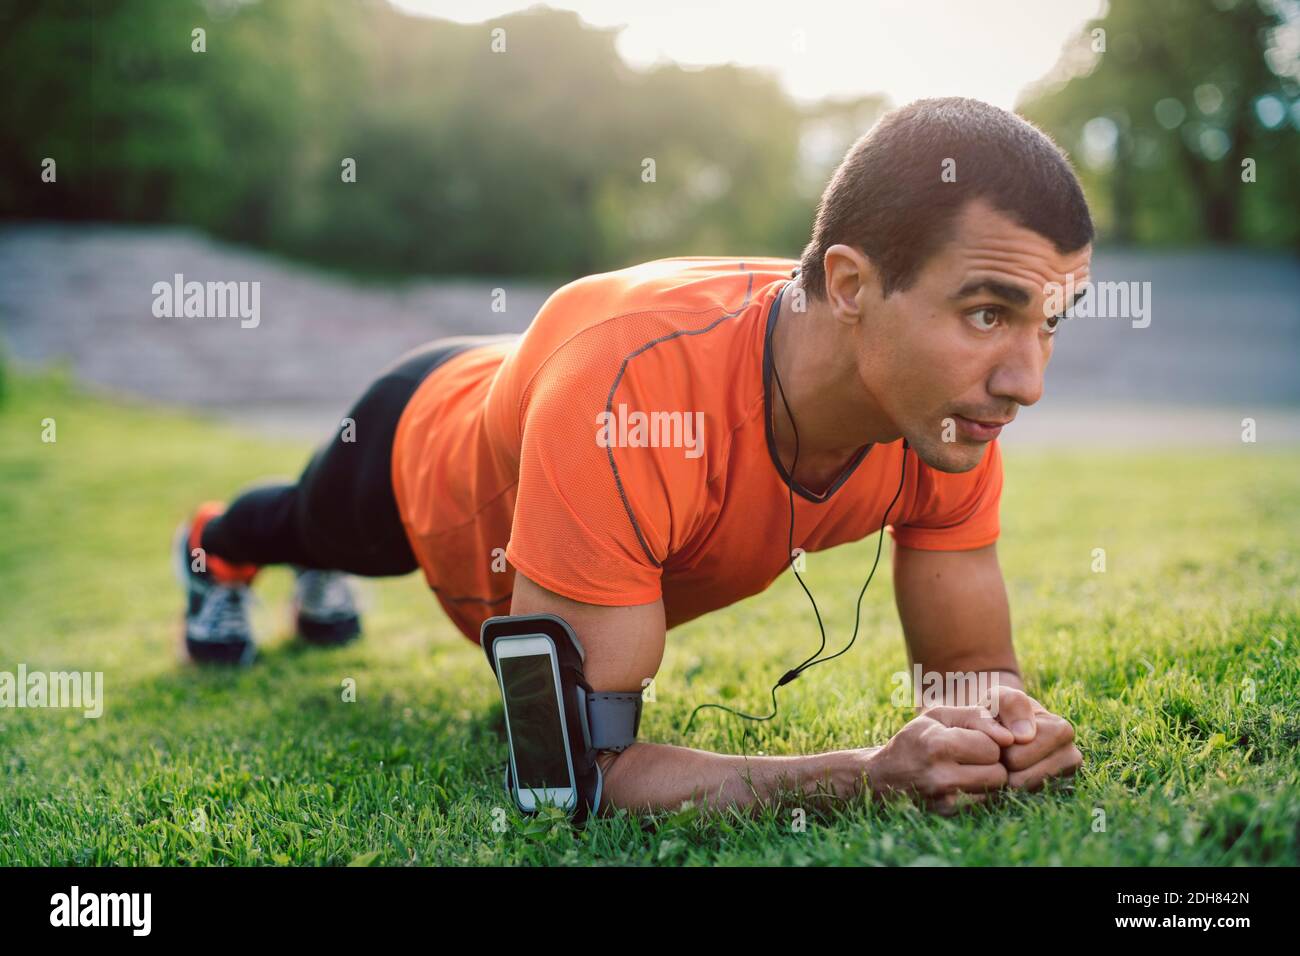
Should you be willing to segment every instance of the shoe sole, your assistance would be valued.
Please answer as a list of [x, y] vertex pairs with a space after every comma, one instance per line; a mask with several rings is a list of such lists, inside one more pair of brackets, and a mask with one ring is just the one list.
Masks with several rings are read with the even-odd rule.
[[324, 621], [304, 616], [295, 605], [294, 614], [296, 633], [299, 639], [312, 646], [323, 647], [341, 646], [355, 641], [362, 633], [359, 615], [332, 621]]

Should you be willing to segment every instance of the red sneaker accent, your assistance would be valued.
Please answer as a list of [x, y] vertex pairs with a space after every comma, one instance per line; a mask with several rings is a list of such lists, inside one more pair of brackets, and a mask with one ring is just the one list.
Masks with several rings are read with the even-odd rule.
[[[260, 565], [250, 564], [237, 564], [226, 561], [209, 552], [206, 555], [206, 569], [218, 583], [226, 585], [237, 584], [250, 585], [260, 569]], [[207, 523], [224, 512], [224, 506], [221, 502], [209, 501], [200, 505], [196, 511], [191, 527], [189, 539], [189, 547], [192, 555], [193, 550], [201, 547], [202, 532]]]

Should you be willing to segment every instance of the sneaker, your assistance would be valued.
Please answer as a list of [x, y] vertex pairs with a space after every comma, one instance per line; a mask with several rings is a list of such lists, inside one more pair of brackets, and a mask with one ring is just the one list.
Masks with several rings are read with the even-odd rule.
[[298, 635], [308, 643], [321, 646], [330, 646], [348, 643], [362, 633], [356, 599], [347, 575], [342, 572], [295, 568], [296, 578], [294, 604], [296, 614]]
[[205, 570], [195, 570], [192, 550], [198, 547], [203, 525], [222, 511], [220, 505], [210, 503], [200, 507], [192, 521], [182, 523], [176, 533], [173, 546], [176, 573], [185, 590], [187, 603], [183, 628], [185, 650], [192, 661], [202, 664], [249, 664], [257, 654], [249, 615], [250, 584], [257, 571], [256, 566], [230, 564], [210, 555], [204, 557]]

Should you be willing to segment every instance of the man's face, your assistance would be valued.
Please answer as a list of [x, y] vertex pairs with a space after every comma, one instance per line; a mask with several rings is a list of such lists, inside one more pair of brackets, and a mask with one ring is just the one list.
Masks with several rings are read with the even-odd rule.
[[1052, 354], [1054, 333], [1069, 303], [1048, 313], [1043, 304], [1056, 285], [1056, 299], [1071, 273], [1076, 289], [1087, 279], [1092, 246], [1067, 254], [1058, 253], [1048, 239], [1023, 227], [979, 199], [966, 204], [954, 220], [954, 232], [949, 242], [925, 263], [915, 282], [905, 291], [895, 291], [881, 302], [876, 285], [861, 294], [876, 297], [875, 303], [861, 303], [875, 319], [864, 324], [859, 364], [864, 384], [927, 466], [956, 474], [976, 467], [997, 430], [977, 423], [1008, 423], [1023, 405], [1033, 405], [1042, 395], [1044, 373]]

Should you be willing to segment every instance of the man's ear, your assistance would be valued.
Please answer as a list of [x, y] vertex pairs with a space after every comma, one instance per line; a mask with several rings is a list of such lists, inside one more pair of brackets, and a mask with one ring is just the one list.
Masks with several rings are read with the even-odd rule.
[[852, 246], [844, 244], [833, 244], [826, 251], [823, 264], [828, 305], [835, 320], [848, 324], [860, 322], [866, 314], [866, 306], [869, 296], [878, 296], [880, 290], [878, 270], [865, 254]]

